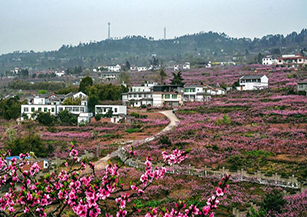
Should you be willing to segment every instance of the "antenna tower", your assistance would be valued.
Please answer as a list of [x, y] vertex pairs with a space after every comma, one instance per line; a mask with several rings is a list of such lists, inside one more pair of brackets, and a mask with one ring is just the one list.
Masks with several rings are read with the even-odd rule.
[[111, 23], [109, 21], [108, 23], [108, 39], [110, 39], [110, 27]]

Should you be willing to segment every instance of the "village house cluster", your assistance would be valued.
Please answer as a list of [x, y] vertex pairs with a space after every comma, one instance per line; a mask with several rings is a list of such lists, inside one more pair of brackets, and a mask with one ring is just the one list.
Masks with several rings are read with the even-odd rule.
[[288, 55], [282, 55], [281, 57], [275, 58], [272, 55], [262, 58], [262, 65], [274, 65], [278, 67], [296, 68], [305, 66], [306, 64], [307, 66], [307, 58], [303, 56], [300, 54], [292, 54]]
[[[21, 120], [24, 120], [25, 115], [29, 119], [34, 119], [33, 115], [37, 112], [48, 112], [52, 115], [56, 116], [62, 111], [66, 110], [75, 115], [78, 115], [78, 124], [85, 124], [91, 121], [92, 116], [93, 118], [93, 113], [88, 112], [88, 102], [87, 100], [88, 96], [82, 92], [74, 93], [70, 93], [65, 95], [63, 94], [42, 94], [34, 96], [27, 97], [28, 104], [24, 105], [21, 105]], [[106, 114], [111, 108], [112, 116], [108, 118], [108, 121], [114, 123], [118, 123], [120, 120], [125, 118], [127, 114], [127, 110], [126, 106], [110, 105], [95, 105], [95, 115], [100, 114]], [[80, 105], [64, 105], [63, 102], [68, 98], [72, 99], [75, 98], [80, 98], [81, 100]]]
[[183, 86], [173, 85], [159, 85], [154, 82], [152, 83], [145, 83], [144, 85], [131, 87], [127, 93], [122, 93], [122, 101], [124, 105], [128, 105], [136, 107], [146, 106], [150, 106], [159, 107], [166, 105], [167, 106], [176, 107], [181, 105], [185, 102], [192, 101], [197, 101], [199, 102], [204, 101], [208, 101], [211, 97], [211, 95], [220, 95], [225, 94], [226, 91], [222, 88], [218, 87], [214, 87], [207, 85], [187, 85]]

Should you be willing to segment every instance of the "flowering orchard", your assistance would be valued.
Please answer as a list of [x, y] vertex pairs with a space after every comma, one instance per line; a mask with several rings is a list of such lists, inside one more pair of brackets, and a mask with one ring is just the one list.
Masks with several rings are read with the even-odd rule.
[[[87, 159], [78, 160], [78, 152], [73, 145], [70, 150], [71, 162], [71, 166], [66, 162], [63, 170], [46, 174], [40, 178], [38, 176], [40, 169], [37, 163], [34, 163], [29, 171], [23, 170], [23, 166], [28, 163], [27, 159], [29, 155], [20, 154], [20, 161], [13, 158], [9, 164], [5, 159], [10, 153], [1, 153], [0, 164], [0, 173], [1, 187], [8, 186], [8, 191], [3, 194], [0, 198], [0, 213], [4, 216], [16, 216], [24, 214], [31, 216], [60, 216], [70, 210], [79, 216], [127, 216], [135, 214], [145, 214], [145, 216], [193, 216], [197, 215], [210, 216], [214, 215], [213, 211], [217, 209], [219, 202], [219, 198], [225, 194], [228, 184], [229, 176], [227, 175], [219, 182], [213, 195], [209, 197], [205, 205], [200, 207], [196, 204], [192, 204], [188, 206], [183, 201], [179, 201], [175, 206], [169, 209], [167, 208], [151, 207], [148, 211], [140, 209], [133, 201], [142, 195], [151, 185], [156, 180], [163, 178], [167, 170], [165, 166], [152, 168], [151, 156], [146, 158], [146, 166], [145, 171], [140, 177], [138, 181], [125, 186], [119, 177], [119, 172], [122, 165], [113, 164], [109, 163], [101, 177], [99, 176], [93, 163], [86, 160]], [[186, 153], [176, 150], [170, 154], [163, 152], [163, 158], [166, 164], [174, 164], [179, 163], [186, 158]], [[92, 171], [89, 175], [83, 173], [86, 167], [90, 167]], [[134, 151], [129, 151], [132, 156]]]

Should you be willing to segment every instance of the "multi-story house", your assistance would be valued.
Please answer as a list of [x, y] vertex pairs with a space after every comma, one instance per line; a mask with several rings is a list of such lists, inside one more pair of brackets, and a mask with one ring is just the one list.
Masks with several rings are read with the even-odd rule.
[[143, 105], [153, 105], [153, 96], [152, 94], [153, 90], [153, 86], [157, 85], [158, 84], [154, 82], [152, 83], [145, 83], [144, 85], [140, 86], [134, 86], [128, 90], [130, 91], [122, 94], [122, 100], [123, 104], [128, 105], [128, 104], [132, 106], [139, 107]]
[[173, 107], [177, 107], [183, 104], [183, 93], [182, 91], [183, 87], [176, 85], [155, 85], [157, 86], [153, 86], [153, 94], [152, 92], [153, 100], [153, 106], [160, 106], [167, 105]]
[[268, 80], [267, 76], [263, 75], [250, 75], [246, 76], [242, 76], [239, 80], [239, 87], [237, 87], [237, 90], [257, 90], [261, 89], [268, 88]]
[[[48, 112], [52, 115], [57, 116], [58, 113], [64, 110], [66, 110], [73, 114], [79, 115], [82, 113], [87, 113], [88, 111], [87, 100], [87, 95], [81, 92], [77, 92], [79, 93], [70, 93], [64, 96], [58, 96], [54, 94], [48, 95], [47, 94], [41, 95], [36, 96], [32, 98], [28, 98], [28, 104], [26, 105], [21, 105], [21, 112], [22, 116], [25, 115], [30, 119], [32, 118], [32, 114], [36, 112]], [[63, 105], [62, 102], [67, 98], [77, 98], [77, 97], [81, 98], [81, 104], [79, 105]]]
[[278, 66], [290, 68], [296, 68], [301, 67], [305, 65], [307, 65], [307, 58], [299, 54], [292, 54], [290, 55], [282, 55], [282, 57], [277, 58], [276, 65]]
[[275, 65], [277, 61], [278, 60], [274, 59], [272, 55], [268, 55], [270, 56], [267, 56], [263, 58], [262, 59], [262, 65]]
[[211, 86], [207, 85], [185, 85], [183, 91], [183, 101], [208, 101], [211, 99], [211, 95], [221, 95], [225, 94], [225, 90], [223, 88], [217, 87], [215, 88]]
[[183, 86], [173, 85], [157, 85], [157, 83], [151, 83], [140, 86], [134, 86], [130, 88], [128, 93], [122, 93], [122, 101], [124, 105], [128, 105], [136, 107], [139, 107], [143, 105], [157, 106], [157, 107], [165, 105], [176, 107], [182, 105], [186, 101], [207, 101], [211, 99], [211, 95], [218, 95], [225, 94], [225, 89], [218, 87], [215, 88], [208, 85], [187, 85]]
[[121, 70], [121, 66], [117, 64], [118, 65], [112, 66], [107, 66], [108, 73], [109, 72], [120, 72]]

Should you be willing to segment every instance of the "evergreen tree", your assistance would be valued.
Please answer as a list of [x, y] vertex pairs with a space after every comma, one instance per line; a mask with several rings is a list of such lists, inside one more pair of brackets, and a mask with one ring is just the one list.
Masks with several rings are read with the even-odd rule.
[[79, 91], [82, 91], [83, 93], [87, 93], [86, 88], [93, 85], [93, 79], [91, 77], [87, 76], [81, 80], [79, 87]]
[[176, 74], [177, 73], [173, 73], [173, 79], [171, 81], [171, 85], [185, 86], [184, 85], [183, 81], [184, 79], [182, 78], [181, 71], [180, 71]]
[[167, 75], [163, 69], [161, 69], [160, 72], [160, 78], [161, 80], [160, 81], [162, 85], [164, 80], [167, 76]]

